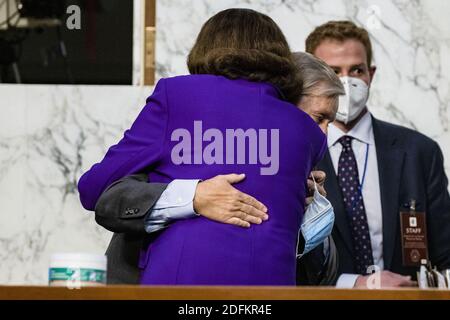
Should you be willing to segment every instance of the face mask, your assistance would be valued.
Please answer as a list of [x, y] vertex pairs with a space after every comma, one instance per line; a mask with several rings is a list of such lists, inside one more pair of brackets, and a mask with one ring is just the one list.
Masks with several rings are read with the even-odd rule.
[[338, 110], [335, 119], [346, 124], [355, 119], [359, 116], [364, 108], [365, 108], [368, 97], [369, 88], [365, 82], [360, 79], [352, 77], [341, 77], [340, 79], [345, 89], [346, 94], [342, 96], [339, 96], [339, 105]]
[[[330, 202], [323, 196], [319, 192], [313, 176], [314, 185], [315, 189], [312, 203], [307, 208], [303, 218], [303, 222], [298, 233], [297, 250], [297, 258], [301, 258], [305, 254], [311, 251], [323, 242], [332, 232], [335, 217], [333, 208]], [[302, 235], [305, 243], [303, 252], [299, 253], [300, 236]]]

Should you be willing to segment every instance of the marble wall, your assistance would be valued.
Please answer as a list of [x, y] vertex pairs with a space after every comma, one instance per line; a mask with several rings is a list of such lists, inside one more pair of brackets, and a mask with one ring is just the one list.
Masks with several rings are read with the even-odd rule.
[[144, 104], [146, 97], [151, 94], [151, 89], [146, 87], [106, 86], [59, 86], [37, 85], [0, 85], [1, 107], [0, 138], [0, 283], [45, 283], [47, 279], [47, 271], [50, 254], [57, 252], [78, 252], [103, 253], [108, 243], [110, 236], [109, 232], [96, 225], [93, 214], [84, 210], [79, 203], [76, 184], [82, 172], [101, 159], [108, 147], [120, 138], [124, 129], [132, 122]]
[[[135, 86], [64, 86], [42, 85], [0, 85], [0, 284], [46, 284], [49, 254], [63, 251], [104, 252], [111, 234], [96, 225], [93, 215], [83, 210], [78, 200], [76, 183], [81, 174], [102, 157], [108, 146], [118, 140], [143, 106], [152, 88]], [[305, 37], [317, 25], [332, 19], [351, 19], [369, 29], [372, 37], [378, 70], [371, 92], [370, 109], [377, 117], [414, 128], [426, 134], [439, 142], [446, 158], [447, 173], [450, 173], [450, 135], [449, 131], [450, 71], [450, 25], [448, 21], [450, 2], [438, 0], [232, 0], [157, 0], [157, 78], [186, 73], [185, 58], [203, 22], [217, 11], [231, 7], [248, 7], [270, 14], [281, 27], [294, 50], [303, 50]], [[139, 55], [135, 54], [133, 83], [139, 84]], [[137, 30], [134, 35], [136, 49], [141, 47], [141, 33]], [[136, 8], [135, 15], [140, 17], [141, 13]], [[142, 21], [136, 20], [136, 27]]]

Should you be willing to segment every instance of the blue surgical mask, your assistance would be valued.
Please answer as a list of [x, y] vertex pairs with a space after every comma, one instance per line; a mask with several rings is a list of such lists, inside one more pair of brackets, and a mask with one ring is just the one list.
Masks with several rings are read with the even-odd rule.
[[[311, 251], [323, 242], [331, 233], [333, 228], [335, 217], [333, 208], [330, 202], [323, 196], [319, 192], [313, 176], [314, 185], [315, 189], [312, 203], [308, 205], [304, 215], [302, 223], [298, 234], [297, 249], [297, 258], [301, 258], [305, 254]], [[302, 253], [299, 252], [300, 236], [303, 236], [305, 243], [304, 249]]]

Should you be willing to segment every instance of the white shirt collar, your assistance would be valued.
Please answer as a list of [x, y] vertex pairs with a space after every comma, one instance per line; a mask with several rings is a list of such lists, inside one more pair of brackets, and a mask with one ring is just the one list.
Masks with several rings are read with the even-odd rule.
[[364, 143], [369, 145], [374, 144], [374, 139], [372, 121], [372, 117], [370, 112], [366, 112], [365, 114], [353, 128], [347, 133], [344, 132], [338, 128], [332, 123], [328, 126], [328, 147], [335, 145], [341, 137], [346, 135], [354, 138]]

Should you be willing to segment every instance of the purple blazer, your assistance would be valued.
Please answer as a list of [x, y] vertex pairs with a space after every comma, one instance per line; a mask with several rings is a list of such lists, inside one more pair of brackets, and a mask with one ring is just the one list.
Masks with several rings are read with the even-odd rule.
[[200, 217], [177, 221], [158, 235], [144, 251], [141, 261], [141, 284], [227, 285], [295, 285], [297, 233], [303, 216], [307, 176], [326, 151], [326, 137], [310, 117], [297, 107], [282, 100], [276, 88], [270, 84], [228, 79], [222, 76], [206, 75], [189, 75], [160, 80], [138, 117], [119, 143], [111, 147], [102, 161], [96, 164], [80, 178], [78, 186], [82, 205], [89, 210], [94, 210], [96, 201], [109, 184], [127, 175], [139, 172], [148, 172], [150, 181], [167, 183], [175, 179], [208, 179], [219, 174], [245, 173], [247, 178], [235, 187], [257, 198], [268, 207], [269, 220], [260, 225], [254, 225], [248, 229], [216, 222]]

